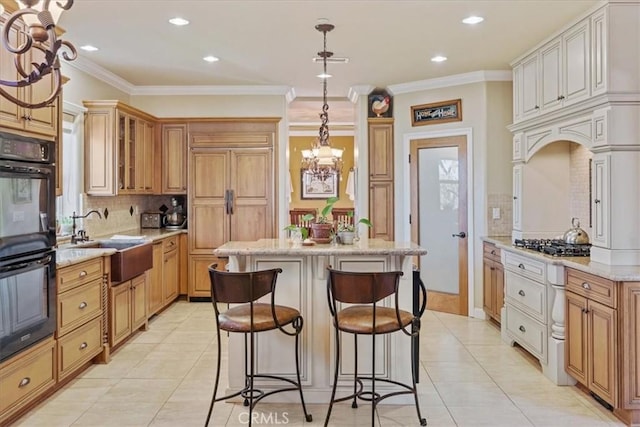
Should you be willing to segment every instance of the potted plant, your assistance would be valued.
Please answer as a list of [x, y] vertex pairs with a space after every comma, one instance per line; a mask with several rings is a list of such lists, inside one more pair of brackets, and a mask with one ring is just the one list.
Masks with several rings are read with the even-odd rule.
[[[328, 218], [332, 210], [335, 203], [339, 200], [338, 197], [331, 197], [327, 199], [326, 203], [315, 220], [311, 225], [312, 235], [311, 239], [318, 243], [330, 243], [332, 238], [333, 224]], [[314, 218], [311, 214], [307, 214], [311, 218], [305, 218], [310, 220]]]
[[[355, 224], [347, 223], [342, 223], [338, 224], [337, 234], [341, 243], [346, 244], [353, 244], [356, 233], [356, 230], [359, 224], [363, 224], [368, 227], [372, 227], [372, 224], [368, 218], [363, 217], [358, 220]], [[353, 216], [353, 212], [349, 212], [347, 216], [351, 217]]]

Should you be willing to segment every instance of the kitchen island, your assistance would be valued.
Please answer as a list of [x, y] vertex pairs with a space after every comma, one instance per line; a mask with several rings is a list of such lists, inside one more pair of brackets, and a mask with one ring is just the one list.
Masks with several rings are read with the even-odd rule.
[[[276, 290], [276, 303], [297, 308], [304, 318], [304, 326], [301, 338], [301, 354], [300, 367], [305, 399], [309, 403], [327, 403], [330, 398], [334, 365], [334, 335], [327, 299], [327, 267], [350, 271], [390, 271], [401, 270], [405, 273], [401, 279], [399, 295], [401, 308], [411, 311], [413, 298], [412, 273], [414, 256], [426, 255], [426, 250], [413, 243], [394, 242], [377, 239], [364, 239], [353, 245], [322, 245], [304, 246], [292, 243], [284, 239], [264, 239], [251, 242], [230, 241], [214, 251], [215, 256], [229, 259], [229, 271], [247, 271], [280, 268], [284, 271], [279, 275]], [[261, 374], [282, 375], [295, 378], [295, 364], [292, 346], [293, 340], [276, 331], [259, 334], [257, 338], [256, 371]], [[411, 376], [410, 353], [410, 339], [400, 332], [376, 339], [377, 350], [376, 377], [410, 382]], [[244, 387], [243, 340], [241, 334], [229, 334], [229, 379], [227, 392], [236, 392]], [[344, 339], [342, 346], [342, 368], [339, 376], [338, 393], [347, 392], [353, 387], [353, 339]], [[371, 341], [364, 337], [359, 340], [358, 364], [360, 372], [371, 372]], [[296, 399], [296, 395], [283, 393], [270, 397], [270, 401]], [[405, 395], [395, 400], [389, 399], [385, 403], [411, 403], [410, 396]], [[378, 383], [375, 388], [382, 389], [383, 383]], [[387, 300], [384, 305], [391, 306], [393, 302]]]

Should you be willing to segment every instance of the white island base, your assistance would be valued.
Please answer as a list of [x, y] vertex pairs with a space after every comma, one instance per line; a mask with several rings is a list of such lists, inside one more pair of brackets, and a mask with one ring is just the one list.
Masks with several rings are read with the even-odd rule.
[[[412, 311], [412, 283], [413, 257], [426, 254], [426, 250], [412, 243], [391, 242], [369, 238], [352, 245], [330, 245], [296, 246], [283, 239], [265, 239], [255, 242], [229, 242], [215, 250], [216, 257], [229, 257], [229, 271], [247, 271], [280, 268], [284, 271], [278, 276], [276, 290], [276, 303], [297, 308], [305, 321], [300, 341], [301, 349], [300, 370], [306, 403], [329, 403], [333, 382], [335, 356], [334, 331], [327, 301], [327, 267], [349, 271], [404, 271], [399, 292], [401, 309]], [[276, 331], [256, 334], [256, 373], [284, 376], [295, 379], [294, 339]], [[411, 383], [410, 338], [401, 332], [376, 337], [376, 377]], [[242, 334], [230, 334], [228, 350], [229, 370], [227, 395], [244, 388], [244, 342]], [[352, 334], [343, 334], [341, 361], [337, 396], [347, 395], [353, 391], [354, 354]], [[358, 340], [358, 369], [360, 376], [371, 373], [371, 337], [361, 336]], [[299, 402], [297, 392], [274, 394], [268, 398], [268, 402]], [[410, 404], [414, 401], [411, 394], [385, 399], [384, 403]], [[379, 381], [375, 389], [383, 393], [398, 389]], [[258, 384], [268, 384], [263, 389], [281, 386], [279, 382], [268, 383], [263, 380]], [[384, 304], [391, 307], [394, 302], [387, 297]]]

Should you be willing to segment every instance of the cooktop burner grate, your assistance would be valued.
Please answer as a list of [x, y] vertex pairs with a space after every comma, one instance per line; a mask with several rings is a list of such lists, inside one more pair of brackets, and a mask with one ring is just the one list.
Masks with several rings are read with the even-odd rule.
[[571, 244], [559, 239], [515, 239], [514, 246], [539, 252], [554, 256], [590, 256], [590, 244]]

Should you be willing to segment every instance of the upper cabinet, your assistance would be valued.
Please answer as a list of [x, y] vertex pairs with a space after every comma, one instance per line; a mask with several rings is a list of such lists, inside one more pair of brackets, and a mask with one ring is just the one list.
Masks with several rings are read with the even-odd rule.
[[187, 188], [187, 124], [162, 124], [162, 193], [165, 194], [186, 194]]
[[[551, 40], [528, 55], [518, 60], [513, 64], [514, 102], [514, 122], [526, 120], [542, 114], [548, 113], [583, 100], [591, 96], [591, 89], [594, 85], [591, 81], [592, 57], [603, 58], [603, 52], [597, 54], [592, 48], [591, 27], [591, 19], [584, 19], [557, 37]], [[601, 31], [605, 21], [601, 21], [599, 29]], [[599, 49], [604, 48], [599, 44]]]
[[[0, 128], [5, 128], [35, 134], [39, 137], [56, 138], [58, 130], [58, 120], [60, 96], [49, 106], [36, 109], [23, 108], [1, 96], [0, 99]], [[23, 101], [30, 102], [39, 102], [45, 99], [51, 94], [54, 84], [53, 76], [49, 75], [36, 83], [22, 88], [13, 88], [3, 87], [9, 94]], [[14, 81], [21, 79], [14, 64], [15, 56], [4, 49], [0, 49], [0, 79]], [[25, 40], [26, 27], [19, 19], [9, 31], [9, 41], [14, 46], [21, 45]], [[27, 70], [31, 69], [29, 64], [33, 62], [42, 62], [44, 58], [44, 53], [37, 49], [30, 49], [31, 55], [25, 55], [23, 67]], [[0, 15], [0, 31], [4, 31], [3, 26], [8, 17], [7, 13]]]
[[85, 121], [85, 191], [90, 195], [145, 194], [152, 194], [158, 192], [154, 152], [155, 118], [141, 111], [117, 101], [87, 101], [83, 103], [88, 110]]

